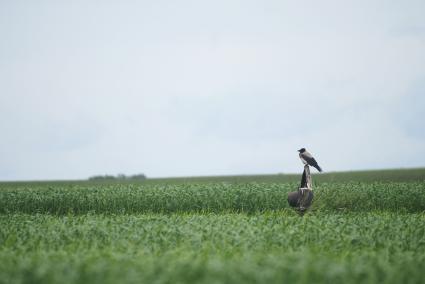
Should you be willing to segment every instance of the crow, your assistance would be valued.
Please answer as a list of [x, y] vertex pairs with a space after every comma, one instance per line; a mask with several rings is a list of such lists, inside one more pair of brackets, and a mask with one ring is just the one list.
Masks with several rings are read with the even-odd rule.
[[305, 148], [300, 148], [302, 149], [298, 150], [299, 154], [299, 156], [302, 162], [316, 168], [319, 172], [322, 172], [322, 170], [320, 166], [319, 166], [317, 162], [313, 157]]

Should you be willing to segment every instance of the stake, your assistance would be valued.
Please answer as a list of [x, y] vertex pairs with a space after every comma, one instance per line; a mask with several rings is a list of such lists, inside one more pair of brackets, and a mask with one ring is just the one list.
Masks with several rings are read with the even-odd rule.
[[312, 181], [309, 166], [305, 164], [301, 182], [301, 186], [300, 184], [298, 199], [298, 206], [300, 211], [303, 212], [310, 206], [313, 198], [312, 185]]

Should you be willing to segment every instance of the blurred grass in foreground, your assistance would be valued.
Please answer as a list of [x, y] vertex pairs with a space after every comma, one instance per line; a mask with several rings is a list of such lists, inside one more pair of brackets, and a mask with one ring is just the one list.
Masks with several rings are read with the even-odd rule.
[[308, 214], [301, 218], [291, 211], [281, 211], [254, 215], [234, 214], [191, 214], [97, 215], [63, 216], [14, 214], [0, 217], [0, 283], [204, 283], [365, 283], [422, 283], [425, 265], [424, 214], [399, 214], [380, 212], [353, 214]]

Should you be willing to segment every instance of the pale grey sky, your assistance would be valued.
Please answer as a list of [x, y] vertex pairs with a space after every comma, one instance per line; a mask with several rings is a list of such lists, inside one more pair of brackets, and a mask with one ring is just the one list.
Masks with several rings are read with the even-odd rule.
[[310, 149], [325, 171], [425, 166], [425, 133], [423, 123], [425, 104], [425, 1], [245, 1], [220, 0], [212, 1], [18, 1], [0, 0], [0, 180], [85, 178], [97, 174], [132, 174], [142, 172], [150, 177], [293, 172], [303, 171], [296, 150], [302, 147]]

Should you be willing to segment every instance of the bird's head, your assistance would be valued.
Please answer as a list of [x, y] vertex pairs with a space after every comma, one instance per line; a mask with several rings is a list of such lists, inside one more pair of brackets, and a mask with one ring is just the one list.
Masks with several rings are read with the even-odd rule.
[[304, 148], [302, 148], [298, 150], [298, 152], [303, 153], [307, 150]]

